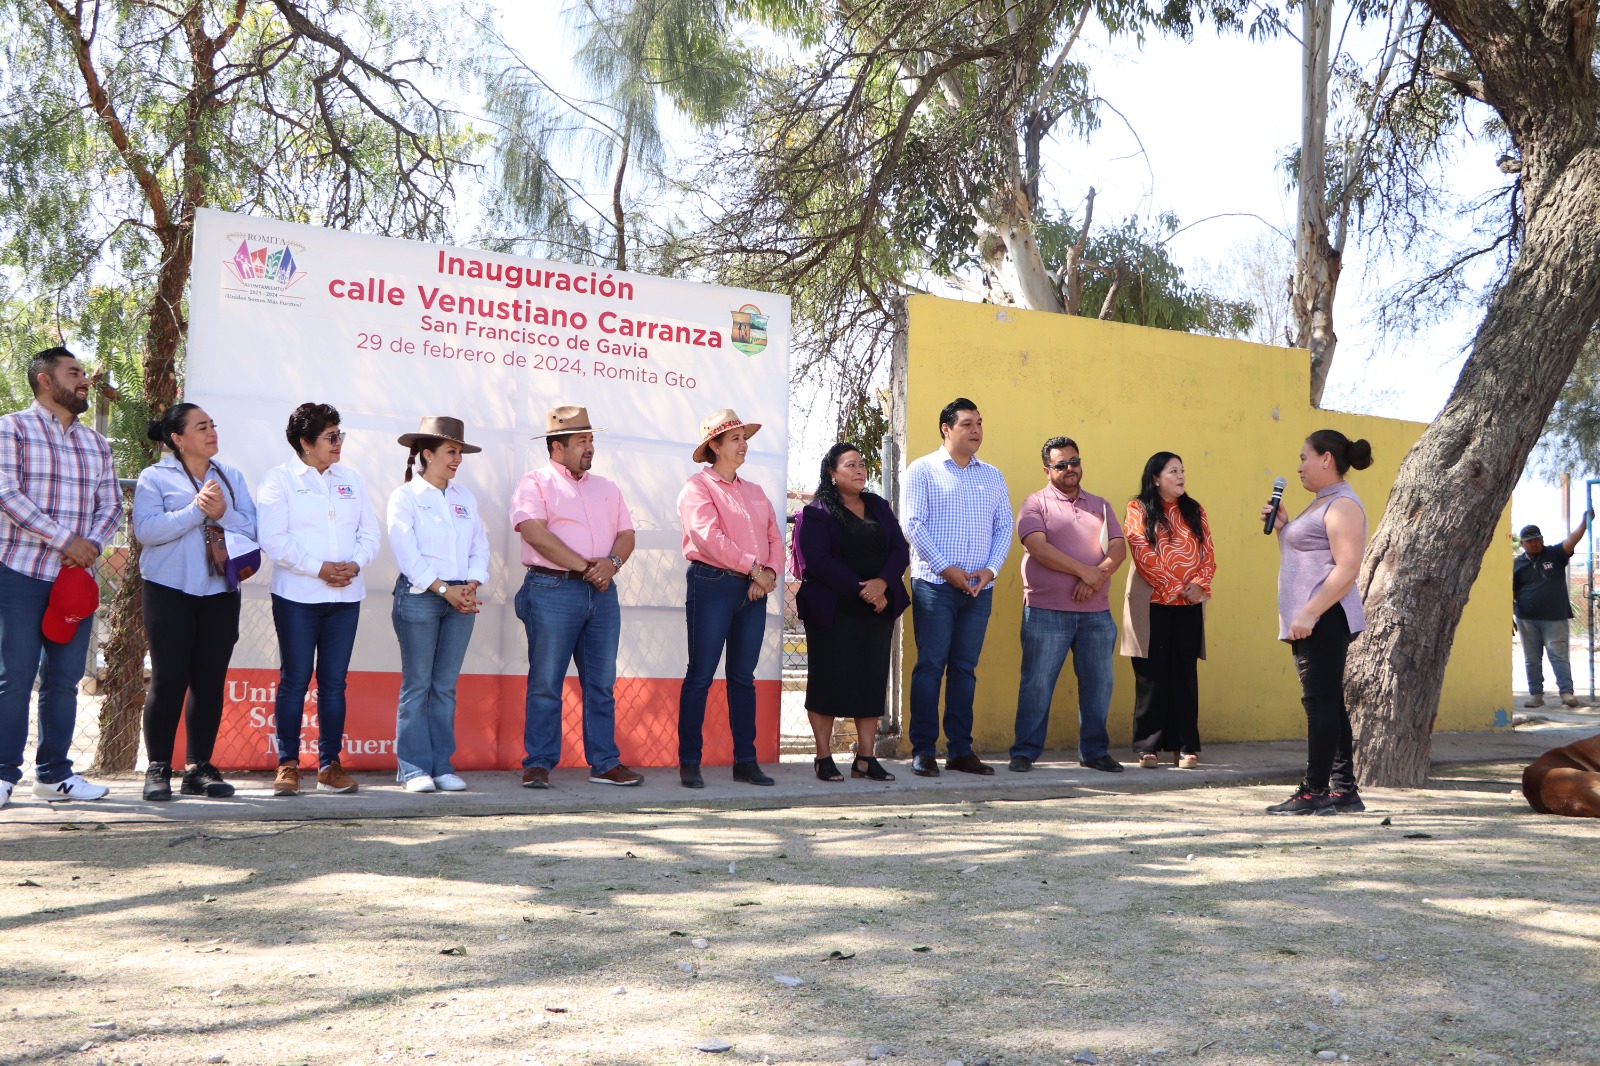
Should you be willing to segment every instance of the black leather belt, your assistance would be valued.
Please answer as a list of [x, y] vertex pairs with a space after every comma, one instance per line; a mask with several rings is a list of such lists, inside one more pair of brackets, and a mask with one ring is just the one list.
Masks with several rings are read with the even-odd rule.
[[584, 577], [581, 572], [535, 565], [528, 565], [527, 570], [561, 579], [580, 580]]

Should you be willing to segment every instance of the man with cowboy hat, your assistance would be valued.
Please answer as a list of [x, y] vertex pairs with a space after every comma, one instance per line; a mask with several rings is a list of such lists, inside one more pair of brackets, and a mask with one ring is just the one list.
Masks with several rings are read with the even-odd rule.
[[511, 520], [521, 537], [521, 559], [528, 572], [515, 600], [516, 615], [524, 622], [529, 648], [522, 785], [529, 788], [548, 788], [550, 771], [560, 761], [562, 733], [562, 691], [568, 663], [576, 663], [582, 691], [584, 745], [593, 784], [638, 785], [644, 778], [621, 763], [615, 739], [615, 680], [620, 631], [620, 609], [613, 580], [634, 549], [636, 533], [617, 485], [591, 472], [596, 430], [584, 406], [558, 406], [548, 413], [546, 431], [532, 439], [545, 439], [550, 464], [521, 477], [512, 499]]

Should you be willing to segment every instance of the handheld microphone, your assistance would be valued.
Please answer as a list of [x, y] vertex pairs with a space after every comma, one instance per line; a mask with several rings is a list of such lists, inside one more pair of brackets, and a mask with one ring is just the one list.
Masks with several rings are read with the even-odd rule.
[[1269, 513], [1265, 520], [1263, 533], [1269, 535], [1273, 533], [1278, 511], [1286, 484], [1286, 479], [1282, 477], [1274, 479], [1271, 495], [1268, 502]]

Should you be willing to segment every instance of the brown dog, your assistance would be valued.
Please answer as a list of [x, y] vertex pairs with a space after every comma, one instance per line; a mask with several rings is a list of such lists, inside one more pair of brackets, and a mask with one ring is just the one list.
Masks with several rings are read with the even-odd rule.
[[1535, 812], [1574, 817], [1600, 817], [1600, 734], [1547, 752], [1524, 770], [1523, 777], [1523, 794]]

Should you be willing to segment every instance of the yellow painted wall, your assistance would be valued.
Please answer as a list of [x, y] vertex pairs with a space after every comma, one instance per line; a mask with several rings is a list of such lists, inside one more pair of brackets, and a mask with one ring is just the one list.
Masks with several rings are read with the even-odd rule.
[[[1307, 358], [1302, 351], [1128, 325], [916, 296], [908, 301], [905, 402], [908, 461], [939, 448], [938, 413], [958, 394], [972, 398], [983, 414], [986, 438], [979, 456], [1005, 474], [1014, 508], [1045, 483], [1038, 450], [1049, 436], [1068, 435], [1081, 445], [1085, 487], [1121, 508], [1136, 492], [1143, 464], [1155, 451], [1170, 450], [1184, 457], [1188, 491], [1207, 511], [1216, 548], [1217, 570], [1208, 617], [1209, 658], [1199, 665], [1202, 739], [1219, 742], [1303, 738], [1306, 725], [1288, 645], [1276, 641], [1277, 546], [1257, 518], [1277, 475], [1288, 480], [1285, 502], [1293, 516], [1310, 500], [1295, 475], [1301, 443], [1314, 430], [1328, 426], [1373, 443], [1374, 466], [1348, 475], [1375, 527], [1402, 457], [1424, 429], [1423, 424], [1311, 409]], [[1511, 553], [1495, 551], [1486, 559], [1455, 639], [1437, 724], [1439, 730], [1476, 730], [1507, 724], [1511, 705], [1509, 589]], [[1021, 546], [1015, 541], [996, 585], [992, 614], [978, 671], [974, 739], [979, 751], [1004, 752], [1012, 742], [1020, 660]], [[1071, 748], [1076, 744], [1076, 687], [1069, 662], [1058, 684], [1052, 709], [1049, 748]], [[1118, 655], [1110, 724], [1114, 748], [1131, 743], [1133, 677], [1128, 659]], [[906, 694], [916, 653], [909, 610], [903, 674]], [[1114, 579], [1111, 608], [1120, 628], [1123, 587], [1131, 562]]]

